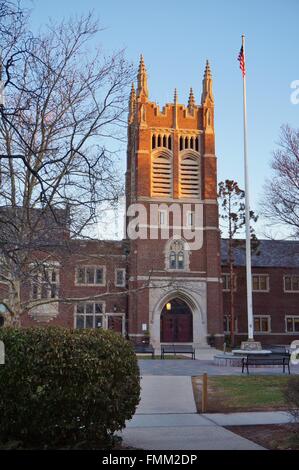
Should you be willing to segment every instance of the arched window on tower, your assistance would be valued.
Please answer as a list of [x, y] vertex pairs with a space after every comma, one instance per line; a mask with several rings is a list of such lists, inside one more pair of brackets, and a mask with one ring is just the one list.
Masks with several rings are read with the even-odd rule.
[[169, 257], [169, 265], [170, 269], [176, 269], [176, 253], [173, 251], [171, 251]]
[[172, 147], [171, 136], [168, 136], [168, 148], [170, 151]]
[[165, 134], [163, 137], [163, 147], [165, 147], [166, 149], [167, 145], [167, 138]]
[[168, 263], [167, 269], [174, 270], [185, 270], [187, 266], [186, 265], [187, 257], [188, 259], [187, 253], [185, 249], [185, 243], [183, 240], [179, 240], [175, 239], [176, 240], [172, 240], [168, 248]]
[[183, 150], [184, 146], [183, 145], [183, 137], [180, 137], [180, 151]]
[[155, 149], [156, 147], [156, 137], [154, 133], [152, 136], [152, 149]]
[[184, 253], [185, 252], [181, 251], [177, 254], [177, 265], [178, 269], [184, 269]]

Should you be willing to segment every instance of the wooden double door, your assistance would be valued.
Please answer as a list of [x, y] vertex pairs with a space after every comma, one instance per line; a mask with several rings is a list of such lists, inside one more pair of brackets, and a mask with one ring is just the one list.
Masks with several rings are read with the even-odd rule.
[[180, 342], [184, 343], [193, 341], [193, 319], [192, 312], [188, 305], [184, 301], [180, 299], [173, 299], [165, 305], [162, 311], [161, 316], [161, 342], [168, 343], [175, 343]]

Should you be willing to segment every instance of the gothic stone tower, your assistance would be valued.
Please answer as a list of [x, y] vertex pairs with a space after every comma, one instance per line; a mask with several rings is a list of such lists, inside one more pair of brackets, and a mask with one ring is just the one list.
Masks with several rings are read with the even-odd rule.
[[[211, 70], [207, 61], [203, 80], [201, 104], [197, 105], [191, 88], [187, 107], [179, 104], [176, 90], [174, 96], [174, 102], [166, 104], [162, 111], [156, 103], [149, 100], [146, 69], [142, 55], [137, 80], [137, 92], [132, 84], [129, 106], [127, 168], [126, 176], [127, 220], [130, 243], [128, 278], [130, 292], [128, 304], [128, 334], [136, 343], [148, 338], [158, 352], [162, 343], [192, 343], [196, 348], [205, 347], [210, 336], [215, 336], [216, 345], [223, 344], [222, 294], [220, 268], [220, 238], [218, 218], [214, 118], [214, 103]], [[201, 243], [192, 244], [182, 229], [194, 230]]]

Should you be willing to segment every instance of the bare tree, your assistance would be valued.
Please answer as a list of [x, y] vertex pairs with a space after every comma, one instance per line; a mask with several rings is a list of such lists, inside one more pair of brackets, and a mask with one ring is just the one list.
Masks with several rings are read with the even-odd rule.
[[[222, 222], [220, 225], [222, 229], [226, 232], [228, 237], [227, 254], [227, 261], [229, 269], [229, 280], [230, 308], [229, 316], [230, 320], [230, 336], [231, 346], [234, 346], [235, 324], [235, 309], [234, 305], [235, 291], [235, 275], [234, 271], [235, 259], [235, 248], [245, 247], [245, 240], [240, 239], [236, 239], [236, 237], [244, 227], [246, 222], [245, 215], [245, 205], [244, 201], [245, 197], [245, 191], [241, 189], [236, 181], [227, 179], [223, 182], [222, 180], [218, 185], [218, 194], [220, 205], [220, 218]], [[253, 226], [250, 227], [251, 241], [251, 246], [253, 250], [256, 250], [258, 246], [258, 241]], [[251, 209], [250, 214], [250, 218], [251, 222], [256, 222], [259, 218]]]
[[12, 41], [7, 27], [6, 43], [2, 48], [2, 77], [5, 93], [5, 105], [0, 108], [0, 250], [1, 261], [0, 280], [8, 286], [7, 308], [17, 317], [22, 313], [21, 290], [22, 283], [53, 259], [53, 252], [69, 239], [87, 235], [90, 226], [95, 222], [98, 205], [108, 201], [113, 204], [123, 192], [121, 179], [118, 172], [118, 149], [125, 136], [125, 116], [127, 105], [127, 90], [132, 78], [132, 67], [125, 59], [122, 50], [106, 57], [101, 48], [94, 46], [101, 29], [91, 14], [57, 24], [52, 22], [42, 33], [35, 37], [26, 29], [26, 15], [18, 8], [19, 16], [14, 16], [13, 2], [1, 1], [0, 6], [5, 15], [6, 21], [15, 27]]
[[280, 139], [278, 145], [278, 149], [273, 152], [273, 157], [271, 165], [273, 172], [273, 178], [266, 181], [263, 201], [262, 202], [262, 211], [264, 216], [272, 224], [278, 224], [286, 226], [293, 237], [298, 238], [299, 234], [299, 129], [294, 129], [287, 125], [283, 125], [281, 129]]

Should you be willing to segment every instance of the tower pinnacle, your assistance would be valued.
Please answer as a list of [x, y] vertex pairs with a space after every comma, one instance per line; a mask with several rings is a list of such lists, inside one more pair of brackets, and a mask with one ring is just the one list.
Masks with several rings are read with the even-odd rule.
[[146, 68], [145, 67], [143, 55], [141, 53], [139, 67], [137, 79], [138, 80], [137, 97], [139, 98], [143, 96], [143, 97], [148, 98], [147, 76]]
[[177, 88], [175, 88], [174, 93], [174, 104], [177, 104], [178, 100]]
[[205, 71], [203, 81], [201, 103], [203, 105], [208, 104], [212, 105], [214, 104], [214, 100], [212, 88], [212, 76], [209, 62], [207, 59], [206, 64]]
[[194, 108], [195, 104], [195, 100], [192, 87], [191, 86], [190, 91], [188, 102], [188, 107], [189, 113]]
[[136, 96], [135, 89], [133, 81], [132, 84], [129, 101], [129, 113], [128, 118], [130, 124], [133, 121], [136, 107]]

